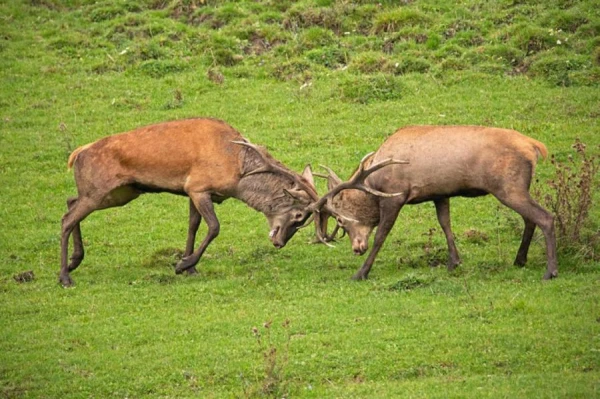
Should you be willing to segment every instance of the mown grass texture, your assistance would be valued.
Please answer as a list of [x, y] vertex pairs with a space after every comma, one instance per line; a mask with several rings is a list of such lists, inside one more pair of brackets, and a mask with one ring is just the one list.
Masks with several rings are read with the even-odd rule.
[[[374, 150], [398, 127], [410, 124], [478, 124], [513, 128], [544, 142], [557, 160], [567, 160], [577, 137], [593, 152], [598, 144], [598, 11], [592, 2], [464, 2], [459, 5], [444, 1], [372, 2], [301, 1], [297, 2], [108, 1], [100, 2], [42, 0], [0, 4], [1, 147], [0, 266], [0, 394], [7, 397], [595, 397], [600, 387], [598, 231], [599, 209], [593, 205], [583, 232], [585, 245], [560, 250], [558, 280], [541, 283], [545, 262], [543, 238], [537, 233], [526, 268], [512, 267], [522, 228], [522, 219], [490, 198], [452, 200], [453, 227], [464, 263], [451, 275], [445, 270], [446, 246], [431, 203], [405, 208], [375, 264], [369, 280], [359, 283], [348, 281], [363, 259], [354, 257], [345, 238], [334, 249], [310, 244], [311, 230], [302, 231], [281, 251], [270, 246], [265, 218], [233, 199], [217, 207], [222, 232], [203, 257], [196, 277], [175, 276], [172, 267], [183, 247], [187, 228], [187, 200], [166, 194], [144, 196], [125, 207], [95, 213], [82, 223], [87, 258], [73, 276], [77, 286], [66, 291], [57, 285], [60, 221], [67, 197], [75, 194], [72, 172], [66, 172], [66, 158], [73, 148], [109, 134], [160, 121], [193, 116], [212, 116], [228, 121], [252, 141], [267, 146], [273, 155], [298, 172], [308, 163], [327, 165], [346, 178], [364, 154]], [[538, 164], [536, 185], [545, 187], [555, 173], [549, 161]], [[32, 269], [35, 279], [17, 281], [12, 277]]]

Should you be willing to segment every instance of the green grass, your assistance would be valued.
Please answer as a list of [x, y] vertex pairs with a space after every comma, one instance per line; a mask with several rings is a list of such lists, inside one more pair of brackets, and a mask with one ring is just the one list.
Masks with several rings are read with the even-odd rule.
[[[66, 157], [76, 146], [148, 123], [195, 116], [210, 116], [226, 120], [252, 141], [267, 146], [273, 155], [298, 172], [306, 163], [327, 165], [346, 178], [365, 153], [375, 150], [396, 128], [411, 124], [475, 124], [513, 128], [544, 142], [558, 159], [566, 159], [577, 136], [596, 154], [600, 143], [598, 57], [600, 13], [591, 1], [483, 2], [413, 1], [396, 8], [392, 2], [272, 1], [255, 2], [38, 0], [0, 3], [0, 305], [0, 398], [160, 397], [594, 397], [600, 394], [600, 280], [598, 236], [600, 209], [594, 205], [584, 232], [585, 244], [574, 249], [561, 242], [558, 279], [542, 284], [545, 261], [543, 238], [536, 233], [526, 268], [512, 267], [522, 229], [520, 217], [489, 198], [452, 200], [453, 226], [463, 263], [454, 274], [430, 265], [446, 262], [445, 242], [431, 203], [404, 208], [367, 281], [358, 283], [348, 280], [364, 259], [353, 256], [347, 238], [332, 248], [310, 244], [311, 230], [302, 231], [281, 251], [269, 245], [266, 218], [233, 199], [217, 207], [222, 233], [208, 248], [195, 277], [174, 276], [173, 265], [184, 246], [187, 227], [187, 200], [166, 194], [144, 196], [123, 208], [94, 213], [82, 223], [87, 258], [73, 275], [76, 287], [63, 290], [58, 284], [60, 219], [75, 189], [72, 173], [66, 171]], [[551, 162], [541, 162], [536, 171], [540, 186], [555, 174]], [[35, 280], [18, 284], [12, 276], [32, 269]], [[220, 85], [207, 77], [209, 67], [224, 74]]]

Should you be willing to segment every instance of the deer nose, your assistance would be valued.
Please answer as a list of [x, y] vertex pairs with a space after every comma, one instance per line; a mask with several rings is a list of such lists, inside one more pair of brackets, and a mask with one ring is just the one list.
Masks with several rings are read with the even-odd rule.
[[353, 250], [354, 254], [358, 256], [362, 255], [367, 251], [368, 247], [367, 242], [362, 240], [363, 239], [356, 239], [353, 244]]
[[277, 227], [270, 231], [269, 237], [271, 240], [274, 246], [279, 249], [284, 247], [286, 244], [281, 238], [279, 233], [280, 231], [280, 227]]

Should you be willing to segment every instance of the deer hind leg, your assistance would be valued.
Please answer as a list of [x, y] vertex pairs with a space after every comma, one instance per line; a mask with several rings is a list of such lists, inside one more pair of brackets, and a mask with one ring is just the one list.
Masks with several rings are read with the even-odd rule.
[[522, 239], [514, 264], [518, 266], [524, 266], [527, 261], [527, 257], [530, 244], [536, 227], [535, 223], [527, 219], [523, 218], [525, 225]]
[[199, 214], [205, 220], [208, 227], [208, 232], [204, 239], [196, 251], [180, 260], [176, 267], [176, 274], [181, 274], [186, 270], [196, 265], [209, 244], [218, 236], [220, 229], [220, 225], [216, 216], [210, 194], [206, 193], [195, 193], [193, 192], [189, 194]]
[[[81, 239], [80, 222], [97, 208], [96, 203], [88, 198], [84, 197], [82, 198], [72, 198], [68, 200], [68, 210], [62, 218], [61, 235], [61, 266], [59, 278], [59, 282], [66, 287], [73, 285], [73, 281], [70, 276], [69, 272], [75, 269], [80, 264], [83, 259], [83, 244]], [[68, 262], [68, 251], [69, 237], [73, 232], [74, 250], [70, 265]]]
[[393, 227], [400, 211], [404, 204], [405, 199], [396, 197], [384, 198], [380, 200], [380, 219], [375, 236], [373, 245], [368, 257], [360, 269], [355, 274], [352, 278], [354, 280], [362, 280], [367, 279], [371, 268], [377, 255], [389, 233]]
[[[196, 235], [202, 218], [196, 207], [190, 198], [189, 205], [189, 220], [188, 233], [185, 251], [183, 257], [189, 257], [193, 253], [195, 242]], [[198, 274], [197, 270], [194, 265], [186, 270], [187, 274]]]
[[[70, 272], [76, 269], [81, 263], [84, 257], [84, 250], [81, 233], [80, 226], [80, 222], [77, 222], [73, 228], [71, 235], [73, 242], [74, 249], [72, 254], [70, 258], [70, 262], [68, 265], [68, 271]], [[69, 211], [75, 205], [77, 201], [77, 197], [72, 197], [67, 200], [67, 207]]]
[[450, 271], [454, 270], [457, 265], [460, 264], [460, 258], [455, 243], [453, 234], [451, 229], [450, 214], [450, 205], [449, 198], [445, 198], [434, 201], [437, 217], [440, 225], [445, 235], [449, 253], [449, 258], [447, 267], [449, 272]]
[[531, 198], [528, 192], [510, 192], [498, 198], [501, 202], [521, 215], [525, 221], [525, 229], [522, 241], [517, 257], [517, 261], [525, 261], [527, 252], [535, 226], [539, 227], [544, 235], [546, 244], [547, 266], [547, 270], [543, 277], [544, 281], [558, 276], [557, 266], [556, 243], [554, 224], [554, 217]]
[[[80, 228], [80, 222], [84, 219], [91, 213], [96, 210], [125, 205], [125, 204], [139, 196], [140, 192], [128, 186], [123, 186], [114, 189], [103, 196], [86, 196], [82, 195], [77, 198], [70, 198], [67, 202], [68, 210], [62, 218], [61, 237], [61, 268], [59, 278], [59, 282], [65, 287], [73, 286], [73, 281], [69, 273], [77, 268], [83, 259], [84, 254], [83, 245]], [[68, 251], [69, 237], [73, 236], [74, 249], [70, 264], [68, 261]]]

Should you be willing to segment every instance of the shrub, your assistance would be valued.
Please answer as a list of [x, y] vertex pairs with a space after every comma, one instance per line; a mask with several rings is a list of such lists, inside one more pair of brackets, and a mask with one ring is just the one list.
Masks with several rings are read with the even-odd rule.
[[365, 104], [375, 101], [383, 101], [401, 99], [404, 88], [399, 78], [393, 76], [381, 74], [376, 75], [362, 76], [349, 76], [340, 82], [341, 99], [345, 101], [354, 102]]
[[[589, 212], [593, 202], [593, 196], [599, 185], [596, 176], [600, 167], [600, 154], [597, 153], [593, 155], [588, 154], [586, 145], [577, 139], [572, 147], [575, 151], [575, 155], [569, 155], [566, 161], [562, 162], [552, 156], [550, 161], [555, 168], [555, 176], [549, 182], [550, 193], [542, 193], [541, 189], [537, 187], [533, 190], [533, 195], [539, 199], [541, 203], [554, 213], [557, 236], [560, 244], [571, 247], [583, 244], [582, 235], [583, 228], [587, 225]], [[600, 151], [600, 145], [596, 148]]]

